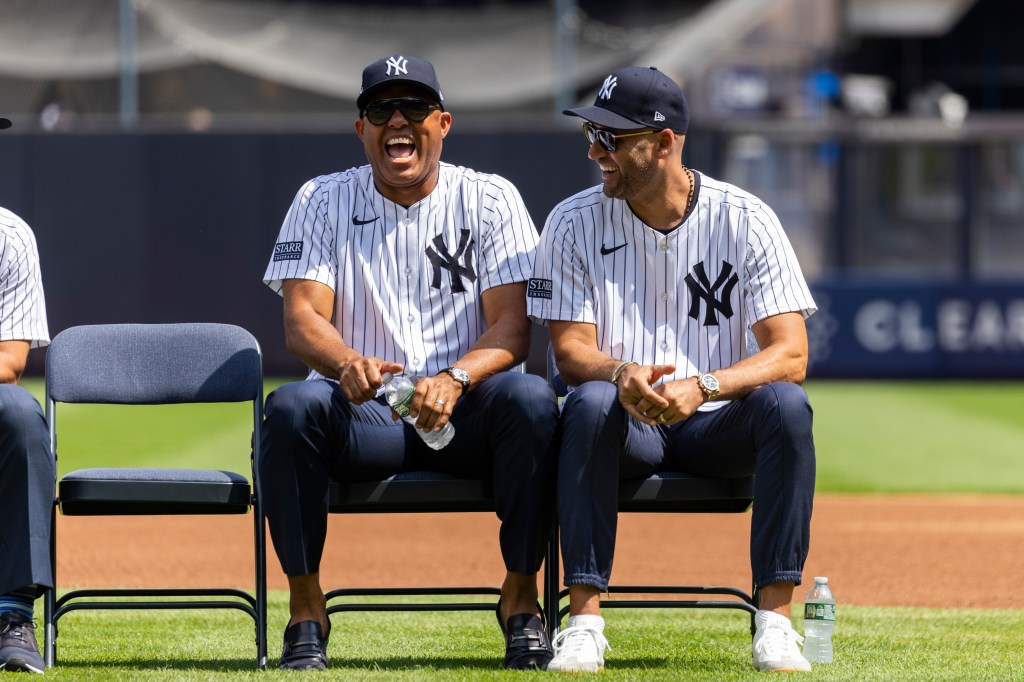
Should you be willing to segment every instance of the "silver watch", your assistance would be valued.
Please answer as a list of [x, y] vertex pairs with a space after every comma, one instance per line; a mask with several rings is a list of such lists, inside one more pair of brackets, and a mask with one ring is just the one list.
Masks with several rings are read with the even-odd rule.
[[441, 372], [449, 374], [454, 379], [462, 385], [462, 393], [465, 394], [471, 383], [471, 378], [467, 371], [458, 367], [448, 367], [441, 370]]

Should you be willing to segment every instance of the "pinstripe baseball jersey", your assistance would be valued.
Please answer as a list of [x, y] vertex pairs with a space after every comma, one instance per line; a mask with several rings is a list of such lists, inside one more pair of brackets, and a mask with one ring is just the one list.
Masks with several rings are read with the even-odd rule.
[[382, 196], [374, 187], [370, 165], [316, 178], [302, 186], [287, 214], [264, 277], [265, 284], [280, 293], [283, 280], [293, 278], [320, 281], [336, 291], [334, 323], [345, 342], [360, 353], [404, 364], [407, 371], [430, 376], [460, 359], [486, 329], [480, 293], [494, 286], [528, 281], [539, 236], [516, 187], [500, 177], [441, 162], [438, 183], [431, 194], [407, 209]]
[[31, 348], [46, 346], [50, 342], [37, 246], [33, 232], [21, 218], [4, 208], [0, 208], [0, 341], [17, 340], [29, 341]]
[[[555, 207], [546, 221], [528, 291], [528, 312], [533, 319], [581, 322], [596, 324], [598, 348], [612, 357], [648, 364], [674, 364], [678, 370], [663, 381], [681, 379], [733, 365], [758, 350], [749, 326], [760, 320], [784, 312], [801, 312], [805, 317], [817, 310], [791, 246], [773, 211], [757, 198], [729, 184], [695, 173], [694, 205], [680, 226], [667, 233], [652, 229], [635, 216], [626, 201], [605, 196], [600, 185], [574, 195]], [[714, 409], [724, 403], [708, 403], [701, 409]]]

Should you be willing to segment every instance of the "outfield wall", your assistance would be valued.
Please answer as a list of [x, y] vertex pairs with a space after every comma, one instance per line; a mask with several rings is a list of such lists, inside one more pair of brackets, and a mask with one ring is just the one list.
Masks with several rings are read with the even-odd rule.
[[836, 281], [814, 283], [811, 288], [820, 312], [808, 319], [812, 377], [951, 378], [1024, 379], [1024, 283], [977, 283]]
[[[137, 133], [42, 134], [5, 132], [0, 138], [0, 204], [24, 216], [37, 232], [52, 334], [78, 323], [220, 321], [241, 325], [254, 333], [264, 349], [267, 375], [299, 375], [304, 367], [287, 353], [282, 339], [280, 299], [260, 282], [280, 223], [297, 189], [310, 177], [364, 163], [362, 147], [353, 133]], [[1024, 378], [1024, 267], [1020, 278], [1000, 285], [923, 279], [918, 271], [914, 282], [831, 279], [829, 262], [843, 262], [840, 249], [810, 270], [821, 313], [810, 320], [812, 377], [947, 377]], [[586, 158], [582, 135], [573, 131], [457, 132], [445, 141], [445, 160], [504, 175], [518, 186], [538, 228], [555, 202], [598, 181], [594, 165]], [[708, 134], [687, 144], [688, 163], [719, 177], [728, 177], [718, 139]], [[808, 243], [799, 226], [800, 213], [762, 192], [792, 232], [798, 251]], [[543, 374], [546, 331], [536, 327], [528, 370]], [[30, 373], [41, 373], [43, 354], [36, 352], [30, 359]], [[818, 215], [819, 224], [843, 223]]]

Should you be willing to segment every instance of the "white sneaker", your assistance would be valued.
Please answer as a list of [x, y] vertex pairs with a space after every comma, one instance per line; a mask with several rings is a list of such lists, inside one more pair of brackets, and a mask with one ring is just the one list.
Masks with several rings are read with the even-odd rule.
[[786, 672], [810, 672], [811, 665], [802, 654], [799, 644], [803, 644], [803, 639], [792, 627], [790, 620], [783, 615], [760, 609], [755, 616], [756, 631], [753, 639], [752, 654], [754, 668], [759, 671]]
[[601, 672], [604, 668], [604, 651], [612, 649], [603, 634], [604, 622], [602, 616], [581, 615], [569, 617], [566, 629], [558, 633], [554, 641], [554, 656], [546, 668], [548, 671], [571, 672]]

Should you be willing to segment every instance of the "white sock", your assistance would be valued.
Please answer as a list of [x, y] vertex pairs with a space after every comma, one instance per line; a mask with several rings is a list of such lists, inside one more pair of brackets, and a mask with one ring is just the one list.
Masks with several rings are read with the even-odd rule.
[[605, 622], [602, 616], [583, 614], [582, 615], [570, 616], [567, 622], [567, 628], [572, 627], [582, 627], [592, 629], [603, 633]]
[[759, 610], [754, 618], [760, 621], [767, 625], [769, 621], [774, 621], [780, 624], [784, 624], [788, 626], [792, 627], [791, 621], [788, 617], [770, 610]]

